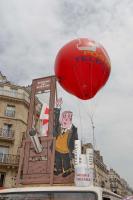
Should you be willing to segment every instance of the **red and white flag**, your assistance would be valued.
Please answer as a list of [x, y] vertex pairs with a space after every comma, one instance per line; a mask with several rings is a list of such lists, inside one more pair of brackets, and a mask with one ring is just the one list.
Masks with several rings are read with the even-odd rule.
[[41, 113], [40, 116], [41, 124], [40, 131], [40, 135], [43, 136], [48, 136], [48, 129], [49, 115], [49, 108], [47, 104], [45, 102], [42, 107]]

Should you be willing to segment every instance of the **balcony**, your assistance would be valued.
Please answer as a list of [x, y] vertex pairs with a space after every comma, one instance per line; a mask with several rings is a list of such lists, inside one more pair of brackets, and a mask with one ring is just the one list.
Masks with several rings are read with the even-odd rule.
[[3, 166], [12, 166], [12, 167], [20, 165], [19, 164], [19, 156], [17, 155], [6, 154], [0, 153], [0, 165]]
[[28, 103], [30, 103], [30, 101], [29, 96], [24, 93], [25, 92], [22, 93], [10, 91], [11, 90], [0, 89], [0, 96], [1, 96], [11, 97], [17, 99], [24, 100]]
[[0, 129], [0, 140], [9, 141], [14, 141], [14, 131], [13, 130], [9, 130], [1, 128]]

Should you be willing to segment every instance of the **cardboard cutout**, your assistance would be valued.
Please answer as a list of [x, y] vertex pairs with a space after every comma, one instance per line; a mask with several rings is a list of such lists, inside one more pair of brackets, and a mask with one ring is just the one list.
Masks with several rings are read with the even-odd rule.
[[62, 174], [63, 177], [65, 177], [72, 173], [73, 169], [73, 164], [72, 164], [74, 145], [74, 141], [78, 139], [77, 130], [77, 129], [72, 123], [72, 114], [74, 114], [70, 111], [64, 111], [60, 117], [60, 112], [61, 108], [56, 108], [54, 109], [55, 117], [55, 122], [54, 133], [54, 137], [56, 137], [55, 148], [55, 167], [54, 174], [57, 175]]

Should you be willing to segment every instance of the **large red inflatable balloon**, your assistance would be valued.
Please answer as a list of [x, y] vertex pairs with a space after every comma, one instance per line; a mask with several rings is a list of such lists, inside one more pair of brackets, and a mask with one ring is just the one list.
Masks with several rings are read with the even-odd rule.
[[91, 98], [95, 96], [98, 91], [104, 86], [109, 77], [109, 76], [111, 69], [110, 61], [109, 57], [107, 53], [101, 44], [97, 43], [94, 41], [87, 38], [79, 38], [81, 39], [76, 39], [71, 41], [61, 48], [58, 53], [55, 62], [55, 74], [60, 85], [68, 92], [76, 96], [81, 99], [86, 100]]

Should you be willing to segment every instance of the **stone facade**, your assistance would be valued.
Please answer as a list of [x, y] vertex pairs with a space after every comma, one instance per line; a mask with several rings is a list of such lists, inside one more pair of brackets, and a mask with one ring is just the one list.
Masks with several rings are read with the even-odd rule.
[[128, 196], [133, 195], [133, 189], [130, 188], [126, 181], [122, 178], [120, 176], [114, 169], [110, 169], [109, 173], [110, 187], [111, 191], [113, 191], [113, 192], [122, 196]]
[[[103, 187], [112, 191], [124, 197], [124, 196], [128, 196], [133, 195], [133, 189], [129, 187], [129, 186], [125, 180], [121, 178], [119, 174], [115, 172], [116, 171], [112, 169], [108, 169], [103, 160], [103, 158], [100, 154], [100, 151], [98, 150], [94, 150], [94, 184], [96, 186]], [[93, 148], [93, 145], [91, 143], [87, 143], [87, 144], [82, 145], [82, 152], [85, 153], [87, 148]]]
[[29, 100], [29, 94], [25, 87], [18, 86], [11, 83], [0, 73], [0, 187], [14, 187], [15, 185], [15, 181], [18, 169], [19, 157], [19, 149], [21, 146], [23, 137], [25, 137], [25, 134], [27, 126], [27, 121], [30, 98]]
[[103, 157], [100, 155], [100, 151], [96, 151], [95, 149], [94, 154], [94, 160], [95, 176], [95, 185], [98, 186], [103, 187], [109, 189], [110, 189], [109, 176], [108, 177], [109, 172], [106, 165], [105, 165], [103, 161]]
[[122, 189], [122, 184], [120, 176], [112, 169], [110, 169], [109, 173], [110, 185], [111, 191], [112, 191], [117, 194], [122, 195], [122, 191], [123, 187]]

